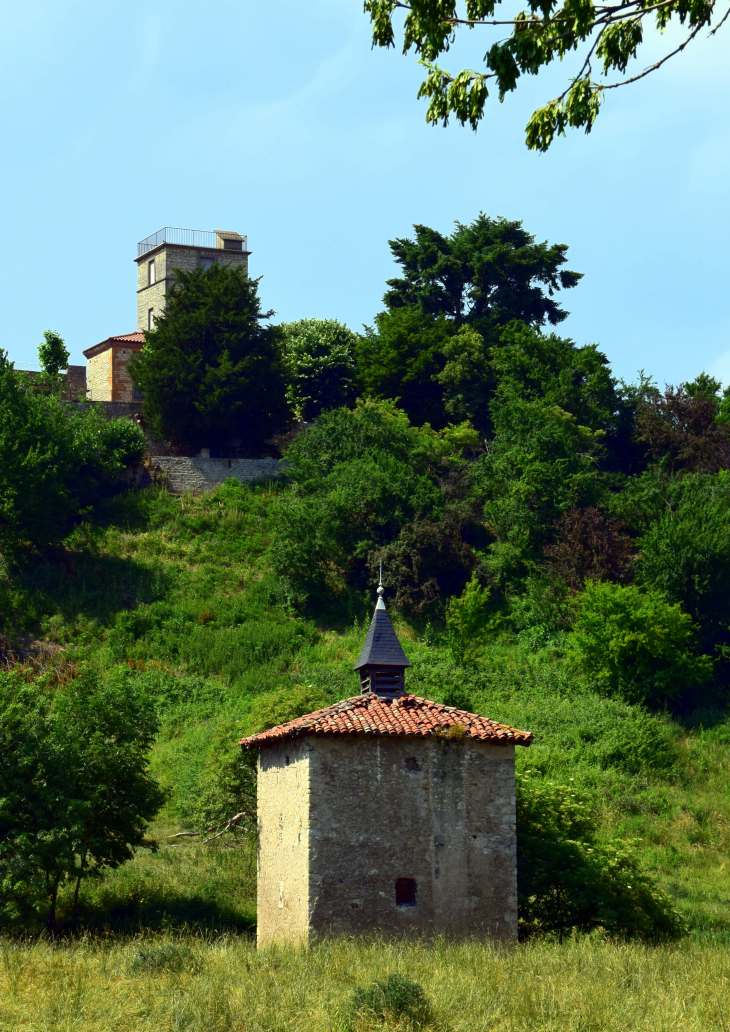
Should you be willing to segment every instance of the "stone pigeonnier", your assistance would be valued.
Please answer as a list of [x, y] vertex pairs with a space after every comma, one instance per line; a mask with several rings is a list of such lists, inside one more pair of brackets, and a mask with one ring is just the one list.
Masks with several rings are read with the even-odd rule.
[[515, 745], [529, 746], [534, 736], [471, 713], [407, 694], [404, 684], [405, 669], [410, 666], [384, 606], [383, 586], [356, 670], [360, 672], [361, 694], [240, 741], [243, 749], [258, 749], [258, 944], [280, 941], [308, 941], [323, 935], [486, 935], [498, 940], [515, 940], [517, 932]]

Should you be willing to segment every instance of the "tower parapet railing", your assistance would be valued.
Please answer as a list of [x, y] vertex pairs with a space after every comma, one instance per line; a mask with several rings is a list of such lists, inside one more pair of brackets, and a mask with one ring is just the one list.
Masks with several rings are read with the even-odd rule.
[[[184, 246], [217, 249], [218, 245], [216, 232], [169, 227], [164, 228], [146, 238], [138, 243], [138, 258], [163, 243]], [[242, 250], [247, 252], [247, 238], [242, 237]]]

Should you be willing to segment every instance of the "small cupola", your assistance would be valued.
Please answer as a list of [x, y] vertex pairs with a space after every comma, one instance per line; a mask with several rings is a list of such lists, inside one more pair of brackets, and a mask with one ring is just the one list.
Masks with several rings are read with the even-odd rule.
[[383, 598], [384, 589], [381, 581], [377, 590], [378, 598], [375, 610], [360, 657], [354, 668], [360, 672], [361, 694], [374, 694], [391, 697], [404, 692], [404, 668], [412, 666], [404, 652], [386, 610]]

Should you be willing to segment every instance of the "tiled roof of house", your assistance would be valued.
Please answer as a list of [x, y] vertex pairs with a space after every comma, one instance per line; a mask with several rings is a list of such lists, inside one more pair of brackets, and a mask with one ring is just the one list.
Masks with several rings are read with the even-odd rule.
[[83, 351], [84, 356], [88, 359], [93, 357], [115, 344], [138, 344], [143, 345], [145, 341], [145, 335], [143, 331], [137, 331], [127, 334], [112, 336], [101, 342]]
[[517, 730], [472, 713], [407, 694], [387, 698], [373, 694], [365, 694], [350, 698], [255, 735], [242, 739], [240, 745], [244, 748], [256, 748], [287, 739], [311, 735], [342, 736], [352, 735], [429, 737], [443, 735], [454, 738], [467, 737], [496, 744], [529, 746], [534, 737], [533, 733]]
[[396, 666], [405, 668], [412, 666], [404, 652], [393, 627], [389, 616], [381, 600], [375, 610], [361, 654], [354, 669], [359, 669], [364, 666], [374, 664]]

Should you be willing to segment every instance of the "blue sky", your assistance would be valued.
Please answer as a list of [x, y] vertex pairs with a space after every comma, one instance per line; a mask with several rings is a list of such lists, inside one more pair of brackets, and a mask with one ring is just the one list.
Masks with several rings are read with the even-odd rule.
[[[260, 276], [262, 300], [284, 320], [308, 316], [337, 318], [357, 329], [380, 309], [385, 280], [395, 272], [387, 242], [421, 222], [445, 232], [483, 212], [521, 220], [538, 239], [569, 244], [569, 267], [586, 274], [580, 285], [563, 296], [571, 315], [561, 329], [577, 341], [599, 343], [619, 375], [631, 380], [641, 367], [661, 381], [680, 382], [708, 369], [730, 384], [730, 104], [730, 25], [711, 41], [705, 38], [648, 80], [611, 94], [591, 135], [573, 132], [544, 155], [531, 154], [524, 146], [523, 128], [534, 106], [557, 94], [573, 69], [569, 63], [529, 82], [501, 106], [495, 99], [480, 130], [429, 128], [416, 95], [422, 68], [398, 51], [373, 51], [360, 0], [219, 0], [215, 5], [183, 0], [28, 1], [0, 8], [4, 53], [0, 69], [5, 145], [1, 171], [4, 205], [0, 318], [0, 344], [20, 366], [34, 361], [43, 329], [54, 328], [65, 337], [76, 363], [87, 346], [135, 328], [135, 242], [164, 226], [237, 230], [249, 236], [251, 275]], [[488, 37], [475, 31], [442, 64], [451, 70], [479, 63]], [[655, 40], [641, 63], [660, 53]]]

